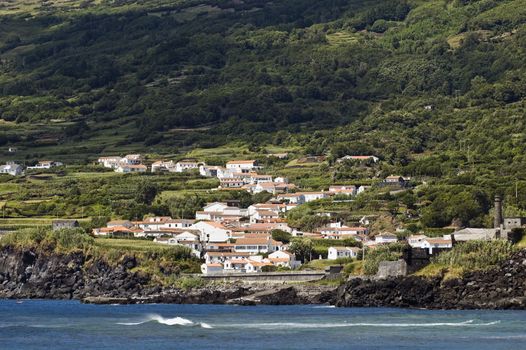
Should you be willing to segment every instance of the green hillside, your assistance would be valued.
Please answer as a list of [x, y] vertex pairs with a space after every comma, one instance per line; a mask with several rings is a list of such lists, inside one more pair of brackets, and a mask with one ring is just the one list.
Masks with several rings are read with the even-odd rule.
[[[504, 193], [509, 199], [508, 209], [518, 213], [526, 209], [525, 105], [526, 87], [526, 0], [342, 0], [122, 1], [13, 1], [0, 3], [0, 159], [26, 161], [47, 158], [82, 164], [104, 154], [132, 152], [180, 157], [188, 152], [213, 158], [215, 149], [236, 149], [256, 154], [273, 149], [291, 149], [298, 154], [328, 154], [329, 162], [345, 154], [377, 154], [383, 161], [377, 177], [397, 173], [425, 182], [416, 194], [425, 225], [442, 226], [462, 215], [464, 222], [482, 226], [494, 193]], [[310, 188], [323, 187], [327, 168], [309, 168], [314, 175], [294, 175]], [[356, 171], [343, 168], [329, 168], [333, 182], [351, 182], [357, 179]], [[7, 146], [18, 146], [17, 154], [7, 154]], [[296, 167], [282, 172], [300, 172]]]

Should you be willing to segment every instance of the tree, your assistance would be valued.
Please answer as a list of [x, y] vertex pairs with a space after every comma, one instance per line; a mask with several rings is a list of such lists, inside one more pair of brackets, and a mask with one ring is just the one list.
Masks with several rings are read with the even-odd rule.
[[285, 231], [277, 229], [271, 231], [272, 237], [273, 240], [279, 241], [285, 244], [288, 244], [292, 238], [292, 235], [289, 233]]
[[146, 181], [141, 181], [138, 185], [136, 191], [136, 196], [135, 198], [138, 203], [146, 204], [147, 205], [151, 205], [151, 204], [157, 195], [158, 191], [158, 187], [157, 184], [144, 180]]
[[201, 210], [205, 203], [204, 199], [196, 195], [193, 196], [177, 197], [168, 198], [167, 205], [171, 214], [175, 218], [194, 218], [195, 212]]
[[297, 259], [303, 262], [310, 260], [313, 252], [313, 244], [311, 239], [305, 238], [296, 238], [292, 240], [292, 241], [289, 247], [289, 251], [295, 255]]

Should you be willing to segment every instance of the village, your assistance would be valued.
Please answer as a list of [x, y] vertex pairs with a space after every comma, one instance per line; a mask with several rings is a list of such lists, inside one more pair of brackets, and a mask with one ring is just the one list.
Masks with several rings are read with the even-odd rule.
[[[384, 246], [402, 242], [414, 249], [424, 250], [429, 257], [451, 249], [458, 242], [474, 240], [492, 240], [505, 238], [512, 229], [522, 227], [526, 222], [523, 218], [503, 218], [500, 198], [496, 199], [495, 205], [498, 216], [493, 229], [473, 228], [462, 228], [448, 234], [430, 237], [420, 233], [405, 235], [401, 240], [397, 232], [370, 232], [370, 218], [364, 216], [355, 222], [348, 222], [330, 217], [323, 226], [307, 231], [290, 226], [287, 220], [287, 212], [307, 203], [334, 198], [345, 198], [349, 201], [372, 187], [368, 185], [331, 185], [328, 189], [319, 191], [304, 191], [285, 177], [267, 175], [257, 160], [228, 160], [224, 166], [211, 166], [199, 161], [188, 159], [176, 162], [163, 160], [153, 161], [149, 168], [144, 162], [144, 157], [139, 154], [130, 154], [123, 157], [117, 156], [100, 157], [97, 161], [98, 166], [110, 169], [118, 173], [145, 173], [149, 170], [154, 173], [167, 172], [177, 173], [198, 172], [201, 177], [219, 179], [218, 191], [246, 191], [251, 194], [266, 193], [272, 196], [269, 200], [242, 208], [238, 199], [206, 203], [201, 210], [196, 211], [193, 219], [183, 219], [166, 216], [148, 216], [138, 220], [111, 220], [103, 227], [92, 228], [92, 236], [102, 238], [123, 238], [146, 239], [160, 245], [184, 246], [190, 249], [196, 258], [202, 259], [201, 272], [205, 275], [214, 275], [238, 273], [255, 273], [298, 270], [306, 261], [305, 257], [297, 257], [291, 240], [295, 238], [305, 238], [317, 242], [335, 242], [327, 245], [327, 256], [309, 256], [308, 260], [325, 260], [336, 265], [342, 261], [363, 260], [368, 251]], [[62, 167], [63, 163], [56, 161], [41, 161], [24, 169], [21, 165], [11, 163], [0, 167], [0, 172], [16, 176], [23, 174], [27, 170], [43, 170]], [[379, 185], [402, 191], [409, 186], [410, 179], [393, 175], [385, 178]], [[380, 160], [373, 155], [341, 157], [337, 162], [351, 161], [376, 163]], [[53, 229], [78, 226], [77, 220], [53, 220]], [[291, 239], [282, 239], [283, 233]], [[280, 158], [287, 154], [279, 154]]]

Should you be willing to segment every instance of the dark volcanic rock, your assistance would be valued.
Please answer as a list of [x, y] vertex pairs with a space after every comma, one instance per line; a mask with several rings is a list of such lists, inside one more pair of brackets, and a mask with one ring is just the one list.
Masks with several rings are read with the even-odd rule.
[[90, 303], [172, 303], [223, 304], [227, 303], [256, 304], [289, 304], [326, 302], [334, 299], [335, 289], [330, 290], [313, 286], [304, 291], [299, 295], [295, 287], [277, 289], [273, 286], [264, 286], [231, 284], [223, 286], [206, 287], [184, 290], [154, 285], [150, 276], [144, 273], [130, 271], [139, 264], [135, 257], [124, 256], [118, 266], [112, 266], [102, 260], [90, 261], [80, 252], [64, 255], [39, 253], [31, 250], [19, 250], [8, 247], [0, 250], [0, 298], [80, 299]]
[[526, 249], [515, 253], [511, 260], [503, 262], [499, 268], [486, 271], [476, 271], [467, 273], [460, 279], [450, 279], [446, 280], [441, 277], [428, 278], [414, 276], [389, 278], [380, 280], [355, 278], [348, 281], [339, 288], [336, 299], [336, 305], [341, 306], [404, 307], [425, 308], [460, 309], [526, 309]]

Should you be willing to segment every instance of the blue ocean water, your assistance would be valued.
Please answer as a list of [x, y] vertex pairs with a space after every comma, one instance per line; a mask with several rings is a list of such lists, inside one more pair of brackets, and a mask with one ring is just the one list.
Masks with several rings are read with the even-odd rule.
[[214, 349], [439, 349], [526, 349], [526, 311], [439, 311], [378, 308], [336, 308], [325, 306], [257, 306], [253, 307], [218, 305], [87, 305], [74, 301], [55, 301], [33, 300], [17, 303], [12, 300], [0, 300], [0, 349]]

